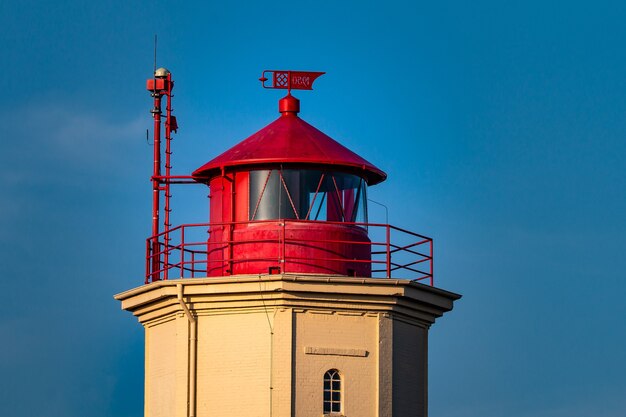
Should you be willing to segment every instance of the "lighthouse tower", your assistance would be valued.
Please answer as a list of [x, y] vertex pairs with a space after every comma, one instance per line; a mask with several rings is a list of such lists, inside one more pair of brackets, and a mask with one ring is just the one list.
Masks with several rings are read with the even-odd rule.
[[[171, 113], [172, 81], [170, 72], [160, 68], [147, 83], [155, 102], [155, 161], [153, 177], [153, 235], [147, 239], [145, 284], [115, 296], [124, 309], [133, 313], [145, 329], [145, 417], [313, 417], [317, 416], [380, 417], [427, 416], [428, 331], [435, 319], [451, 309], [459, 295], [434, 287], [431, 238], [386, 224], [368, 222], [367, 189], [387, 179], [383, 171], [298, 117], [301, 102], [290, 94], [294, 89], [312, 89], [313, 81], [323, 73], [265, 70], [261, 79], [264, 87], [288, 90], [280, 102], [278, 119], [184, 177], [170, 174], [170, 135], [178, 127]], [[210, 188], [208, 223], [169, 225], [171, 185], [180, 183], [193, 183]], [[161, 100], [165, 97], [165, 174], [161, 174]], [[164, 230], [160, 231], [160, 213], [165, 215]], [[165, 208], [160, 210], [160, 196], [165, 197]]]

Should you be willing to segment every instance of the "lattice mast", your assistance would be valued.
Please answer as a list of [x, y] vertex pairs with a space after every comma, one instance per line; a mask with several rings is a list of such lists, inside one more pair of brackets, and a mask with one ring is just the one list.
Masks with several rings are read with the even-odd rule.
[[[151, 178], [153, 195], [152, 200], [152, 234], [153, 238], [150, 244], [150, 251], [153, 255], [150, 269], [154, 275], [152, 281], [159, 280], [159, 271], [160, 267], [159, 260], [162, 253], [164, 265], [168, 265], [170, 241], [169, 231], [171, 227], [171, 179], [171, 157], [172, 153], [171, 148], [172, 132], [177, 132], [178, 127], [176, 117], [172, 115], [172, 92], [174, 85], [170, 71], [165, 68], [155, 69], [153, 78], [147, 80], [147, 90], [151, 92], [155, 104], [151, 111], [154, 120], [153, 137], [154, 156], [153, 165], [153, 173]], [[162, 161], [161, 154], [161, 135], [162, 101], [163, 96], [166, 96], [165, 127], [165, 175], [163, 176], [161, 170]], [[161, 248], [158, 239], [160, 232], [159, 222], [160, 214], [160, 201], [161, 193], [164, 193], [164, 248]], [[164, 271], [164, 278], [167, 279], [167, 267]]]

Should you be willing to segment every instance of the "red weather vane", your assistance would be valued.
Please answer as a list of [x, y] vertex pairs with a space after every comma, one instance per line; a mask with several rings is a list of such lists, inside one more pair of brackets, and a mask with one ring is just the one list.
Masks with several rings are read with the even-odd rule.
[[283, 70], [263, 70], [262, 77], [258, 79], [262, 82], [263, 88], [276, 89], [286, 89], [290, 92], [292, 89], [307, 90], [312, 90], [313, 82], [326, 72], [297, 71]]

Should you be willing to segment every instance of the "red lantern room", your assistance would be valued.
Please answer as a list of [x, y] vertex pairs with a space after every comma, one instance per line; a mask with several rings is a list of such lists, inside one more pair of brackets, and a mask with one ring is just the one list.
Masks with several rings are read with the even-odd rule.
[[[175, 119], [170, 121], [172, 81], [168, 71], [166, 82], [161, 90], [157, 90], [158, 79], [147, 83], [155, 98], [155, 173], [152, 178], [156, 197], [153, 213], [153, 229], [157, 230], [147, 241], [147, 269], [146, 282], [168, 278], [174, 270], [182, 277], [212, 277], [243, 274], [300, 273], [368, 277], [378, 276], [391, 277], [394, 271], [401, 270], [415, 276], [417, 280], [432, 280], [432, 242], [429, 238], [385, 224], [368, 223], [367, 187], [385, 181], [386, 173], [298, 117], [301, 102], [290, 94], [292, 89], [312, 89], [313, 81], [323, 73], [285, 71], [265, 71], [261, 80], [265, 88], [285, 88], [289, 93], [279, 101], [280, 117], [254, 134], [195, 170], [191, 176], [170, 176], [169, 125], [177, 126]], [[170, 201], [169, 185], [182, 182], [207, 184], [210, 190], [209, 222], [205, 224], [190, 224], [171, 227], [169, 223]], [[160, 124], [160, 94], [168, 98], [166, 129], [166, 176], [160, 175], [160, 144], [156, 126]], [[160, 191], [165, 195], [165, 230], [159, 234], [158, 229]], [[271, 80], [267, 86], [266, 73], [271, 73]]]
[[379, 183], [386, 178], [386, 174], [372, 164], [340, 144], [299, 117], [299, 100], [289, 94], [279, 101], [280, 118], [194, 171], [193, 178], [210, 186], [210, 220], [211, 226], [208, 250], [209, 276], [217, 276], [235, 274], [284, 272], [371, 276], [371, 247], [367, 231], [367, 186]]

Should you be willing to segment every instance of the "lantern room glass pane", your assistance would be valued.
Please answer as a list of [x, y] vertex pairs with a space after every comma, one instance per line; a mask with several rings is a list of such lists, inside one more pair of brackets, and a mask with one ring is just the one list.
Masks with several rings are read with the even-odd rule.
[[312, 170], [277, 170], [258, 170], [250, 172], [249, 220], [290, 219], [367, 223], [367, 208], [366, 181], [355, 175], [343, 173]]
[[301, 180], [299, 171], [260, 170], [258, 171], [251, 171], [249, 176], [250, 186], [250, 204], [249, 211], [251, 220], [290, 219], [300, 218], [295, 214], [302, 211], [303, 200], [300, 188]]

